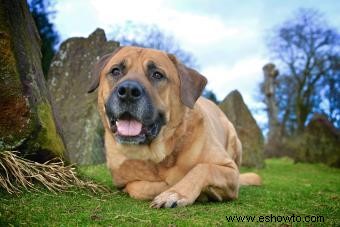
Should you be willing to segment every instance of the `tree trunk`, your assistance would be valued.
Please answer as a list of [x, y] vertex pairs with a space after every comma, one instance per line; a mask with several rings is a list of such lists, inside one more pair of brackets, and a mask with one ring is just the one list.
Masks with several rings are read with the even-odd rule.
[[276, 88], [276, 83], [277, 85], [276, 78], [279, 73], [274, 64], [268, 63], [263, 67], [264, 79], [265, 79], [264, 84], [265, 101], [267, 106], [267, 112], [268, 116], [269, 126], [268, 140], [266, 146], [266, 154], [273, 154], [277, 153], [276, 149], [280, 143], [281, 137], [281, 133], [280, 125], [278, 119], [278, 109], [276, 100], [275, 96]]

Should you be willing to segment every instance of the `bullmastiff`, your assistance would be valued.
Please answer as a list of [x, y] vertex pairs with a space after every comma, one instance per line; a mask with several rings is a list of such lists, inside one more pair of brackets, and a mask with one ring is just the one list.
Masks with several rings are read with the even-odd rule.
[[170, 208], [189, 205], [199, 199], [219, 201], [237, 199], [240, 185], [261, 185], [261, 178], [254, 173], [240, 174], [239, 169], [241, 162], [242, 148], [234, 127], [221, 110], [212, 102], [200, 96], [207, 82], [206, 78], [194, 70], [185, 66], [173, 55], [158, 50], [134, 47], [121, 47], [112, 53], [102, 57], [94, 68], [95, 79], [89, 89], [91, 93], [98, 87], [98, 108], [105, 131], [105, 144], [107, 165], [112, 175], [114, 184], [132, 197], [141, 200], [152, 200], [150, 207], [157, 208], [165, 207]]

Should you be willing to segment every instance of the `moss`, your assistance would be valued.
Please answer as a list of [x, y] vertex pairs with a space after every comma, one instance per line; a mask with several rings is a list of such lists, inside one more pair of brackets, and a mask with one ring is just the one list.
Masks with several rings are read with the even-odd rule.
[[296, 162], [303, 162], [316, 163], [320, 162], [332, 167], [336, 167], [340, 168], [340, 134], [328, 120], [327, 117], [320, 115], [314, 115], [312, 119], [302, 134], [299, 135], [292, 138], [287, 139], [285, 146], [290, 152], [293, 156]]
[[44, 161], [52, 157], [63, 157], [65, 149], [63, 142], [57, 131], [52, 112], [48, 99], [48, 94], [41, 68], [40, 38], [28, 8], [27, 2], [24, 0], [16, 1], [6, 0], [0, 2], [0, 105], [2, 108], [0, 114], [0, 150], [9, 149], [19, 150], [24, 155], [32, 156]]
[[291, 139], [287, 144], [290, 149], [294, 151], [295, 157], [295, 161], [299, 162], [320, 163], [318, 162], [324, 163], [332, 167], [340, 167], [340, 159], [339, 140], [334, 139], [330, 136], [325, 135], [321, 133], [315, 135], [311, 134], [305, 132], [305, 133], [296, 138]]
[[37, 106], [38, 117], [40, 121], [42, 128], [41, 128], [35, 141], [42, 150], [46, 150], [50, 151], [54, 155], [62, 158], [64, 157], [65, 147], [60, 135], [58, 134], [54, 120], [53, 115], [53, 113], [51, 107], [48, 103], [42, 103]]
[[0, 64], [0, 104], [2, 108], [0, 116], [0, 150], [12, 149], [20, 145], [23, 140], [27, 138], [31, 130], [30, 123], [31, 123], [30, 118], [31, 118], [28, 105], [22, 93], [21, 80], [20, 82], [19, 74], [16, 67], [16, 60], [11, 45], [10, 37], [7, 33], [0, 31], [0, 57], [1, 55]]
[[8, 29], [9, 31], [7, 24], [8, 26], [8, 18], [6, 14], [5, 8], [2, 4], [0, 7], [0, 31], [4, 31], [8, 32]]

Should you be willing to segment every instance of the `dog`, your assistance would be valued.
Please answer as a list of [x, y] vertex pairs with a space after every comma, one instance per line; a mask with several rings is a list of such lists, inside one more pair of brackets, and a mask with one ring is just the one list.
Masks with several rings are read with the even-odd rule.
[[96, 65], [93, 71], [95, 76], [88, 92], [92, 92], [98, 88], [98, 108], [105, 131], [105, 145], [107, 165], [112, 175], [114, 184], [135, 199], [152, 201], [150, 206], [154, 208], [171, 208], [190, 205], [197, 200], [206, 201], [217, 201], [237, 199], [240, 185], [261, 185], [261, 178], [254, 173], [240, 174], [239, 169], [241, 163], [242, 147], [234, 127], [221, 110], [212, 102], [200, 96], [207, 82], [206, 78], [196, 71], [182, 64], [174, 55], [152, 49], [125, 46], [116, 49], [113, 53], [103, 56]]

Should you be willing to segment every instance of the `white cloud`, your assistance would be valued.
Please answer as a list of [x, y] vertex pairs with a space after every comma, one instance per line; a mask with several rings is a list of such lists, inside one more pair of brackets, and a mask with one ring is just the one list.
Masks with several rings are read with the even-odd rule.
[[232, 65], [222, 64], [218, 65], [214, 65], [202, 68], [202, 74], [206, 76], [208, 80], [207, 88], [212, 90], [216, 93], [218, 100], [223, 100], [231, 91], [236, 89], [242, 94], [244, 101], [252, 112], [254, 117], [259, 125], [262, 127], [267, 124], [267, 117], [263, 111], [264, 107], [264, 104], [260, 102], [257, 98], [258, 87], [263, 78], [262, 67], [268, 61], [260, 57], [255, 56], [239, 60], [236, 64]]
[[243, 26], [239, 24], [231, 25], [227, 26], [221, 18], [213, 15], [201, 15], [189, 12], [179, 11], [167, 7], [166, 1], [151, 0], [139, 1], [128, 0], [122, 1], [94, 0], [90, 0], [90, 3], [95, 11], [100, 25], [107, 30], [116, 24], [121, 24], [129, 20], [143, 23], [156, 24], [162, 29], [169, 32], [175, 36], [186, 49], [192, 50], [196, 50], [197, 46], [210, 46], [218, 43], [231, 41], [237, 39], [245, 40], [254, 37], [254, 29], [247, 26]]
[[[212, 16], [211, 17], [192, 14], [193, 13], [183, 13], [173, 12], [173, 20], [168, 22], [168, 26], [174, 35], [176, 33], [176, 37], [181, 40], [184, 45], [192, 48], [193, 49], [197, 48], [197, 46], [209, 46], [230, 40], [244, 35], [245, 36], [250, 34], [241, 27], [227, 27], [220, 18]], [[177, 26], [180, 24], [182, 26]]]
[[90, 4], [96, 12], [99, 21], [101, 25], [107, 28], [112, 25], [121, 23], [127, 20], [131, 20], [141, 22], [151, 22], [155, 23], [161, 18], [163, 13], [167, 11], [167, 9], [163, 7], [165, 1], [159, 0], [148, 0], [140, 1], [128, 0], [120, 1], [98, 0], [89, 0]]
[[67, 39], [65, 38], [80, 36], [88, 36], [92, 32], [99, 26], [100, 26], [98, 21], [96, 13], [90, 5], [85, 1], [71, 1], [61, 0], [56, 3], [55, 7], [57, 13], [53, 19], [56, 26], [57, 31], [61, 34], [62, 39]]
[[262, 67], [266, 62], [266, 60], [260, 57], [255, 56], [250, 58], [241, 59], [234, 65], [223, 64], [207, 66], [202, 68], [202, 73], [209, 79], [208, 88], [213, 89], [216, 93], [219, 99], [223, 99], [230, 91], [237, 89], [242, 93], [250, 93], [255, 92], [259, 83], [263, 77], [262, 71]]

